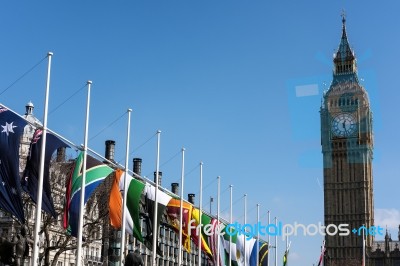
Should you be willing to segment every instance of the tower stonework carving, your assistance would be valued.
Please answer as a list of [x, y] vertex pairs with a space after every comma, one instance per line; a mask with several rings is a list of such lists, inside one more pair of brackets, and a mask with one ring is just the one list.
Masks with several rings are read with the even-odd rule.
[[[364, 87], [360, 84], [357, 73], [356, 57], [349, 44], [346, 31], [346, 21], [343, 16], [342, 34], [339, 46], [334, 58], [333, 80], [328, 91], [324, 94], [323, 103], [320, 110], [321, 124], [321, 142], [323, 158], [324, 192], [324, 218], [325, 226], [332, 225], [348, 224], [348, 230], [357, 229], [364, 226], [368, 228], [374, 224], [373, 178], [372, 174], [373, 140], [372, 115], [368, 95]], [[360, 234], [351, 232], [348, 236], [333, 235], [335, 226], [330, 226], [325, 238], [326, 242], [325, 265], [361, 265], [362, 260], [363, 240], [362, 231]], [[375, 239], [371, 235], [366, 237], [366, 248], [370, 247]]]

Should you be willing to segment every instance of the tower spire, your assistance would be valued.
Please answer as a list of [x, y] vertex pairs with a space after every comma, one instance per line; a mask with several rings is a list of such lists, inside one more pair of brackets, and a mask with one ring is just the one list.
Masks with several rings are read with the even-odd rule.
[[342, 20], [342, 39], [345, 38], [347, 39], [346, 30], [346, 14], [344, 9], [343, 9], [341, 14]]
[[339, 46], [337, 51], [334, 57], [334, 75], [353, 74], [357, 73], [356, 60], [354, 53], [350, 47], [347, 36], [346, 29], [346, 15], [343, 9], [341, 14], [342, 20], [342, 34]]

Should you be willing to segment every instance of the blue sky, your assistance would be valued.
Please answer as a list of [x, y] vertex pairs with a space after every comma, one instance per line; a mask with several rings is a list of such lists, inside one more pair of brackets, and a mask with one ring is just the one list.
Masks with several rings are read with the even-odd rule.
[[[204, 205], [209, 207], [209, 197], [216, 197], [216, 177], [221, 175], [221, 210], [226, 215], [229, 209], [229, 184], [234, 185], [234, 216], [238, 221], [243, 220], [243, 194], [248, 193], [248, 221], [256, 221], [256, 204], [261, 203], [261, 217], [266, 222], [267, 209], [283, 223], [317, 223], [323, 220], [323, 201], [319, 113], [322, 94], [331, 82], [332, 54], [337, 49], [341, 35], [341, 10], [346, 9], [348, 38], [358, 57], [359, 75], [369, 94], [374, 115], [375, 141], [374, 173], [375, 219], [382, 226], [388, 226], [394, 238], [397, 234], [397, 227], [400, 222], [400, 210], [398, 197], [400, 164], [398, 133], [400, 129], [398, 116], [399, 86], [397, 81], [400, 55], [400, 39], [397, 33], [400, 24], [399, 5], [396, 1], [386, 1], [377, 5], [376, 1], [303, 1], [296, 3], [289, 1], [160, 1], [80, 1], [2, 2], [0, 10], [0, 25], [2, 40], [0, 55], [0, 102], [22, 114], [26, 103], [31, 100], [35, 105], [35, 116], [42, 118], [47, 63], [43, 62], [8, 89], [4, 90], [51, 51], [53, 55], [48, 126], [77, 144], [83, 143], [86, 90], [82, 88], [88, 79], [93, 81], [92, 90], [89, 135], [89, 147], [104, 155], [104, 141], [111, 138], [117, 142], [116, 159], [124, 163], [127, 107], [133, 109], [132, 118], [130, 168], [133, 157], [141, 157], [143, 161], [143, 174], [151, 177], [155, 168], [156, 130], [161, 129], [161, 167], [165, 188], [180, 179], [181, 164], [180, 149], [185, 146], [185, 193], [196, 193], [198, 203], [199, 162], [204, 161]], [[293, 237], [289, 260], [294, 265], [311, 265], [318, 260], [322, 237]], [[312, 86], [312, 95], [299, 97], [295, 90], [300, 86]], [[283, 248], [278, 251], [281, 262]], [[214, 201], [213, 212], [217, 209]]]

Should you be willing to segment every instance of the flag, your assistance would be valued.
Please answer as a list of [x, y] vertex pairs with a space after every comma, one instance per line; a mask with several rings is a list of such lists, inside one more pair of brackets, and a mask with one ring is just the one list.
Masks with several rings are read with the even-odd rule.
[[289, 250], [287, 249], [284, 254], [283, 259], [283, 266], [286, 266], [287, 264]]
[[[78, 227], [80, 207], [80, 198], [83, 170], [83, 153], [80, 153], [76, 160], [74, 170], [70, 182], [71, 182], [70, 191], [66, 191], [66, 195], [70, 195], [66, 202], [67, 207], [65, 210], [66, 215], [63, 216], [68, 219], [64, 221], [64, 226], [68, 225], [67, 226], [68, 232], [73, 236], [77, 236], [78, 231]], [[97, 187], [107, 176], [113, 172], [112, 168], [106, 165], [92, 157], [87, 155], [85, 191], [84, 205]]]
[[259, 249], [259, 266], [268, 266], [269, 247], [269, 243], [263, 241]]
[[66, 230], [68, 227], [68, 221], [69, 211], [71, 203], [70, 201], [71, 197], [72, 185], [72, 181], [73, 171], [70, 171], [70, 172], [65, 183], [66, 190], [64, 210], [63, 211], [63, 226]]
[[[225, 265], [229, 265], [229, 252], [231, 255], [231, 265], [233, 266], [237, 266], [238, 264], [236, 256], [236, 252], [237, 232], [236, 232], [231, 236], [227, 233], [226, 232], [226, 226], [223, 231], [224, 233], [225, 231], [224, 238], [223, 236], [224, 240], [223, 243], [226, 255], [226, 259]], [[233, 231], [232, 227], [231, 229], [230, 227], [231, 231]]]
[[[32, 200], [36, 203], [37, 197], [38, 184], [40, 163], [42, 139], [42, 129], [37, 129], [34, 133], [31, 141], [29, 154], [21, 183], [22, 183], [22, 187], [30, 196]], [[49, 173], [50, 162], [52, 155], [57, 148], [64, 147], [69, 147], [67, 144], [54, 135], [50, 133], [46, 133], [46, 142], [44, 163], [43, 184], [42, 206], [42, 210], [50, 214], [55, 218], [57, 218], [57, 214], [54, 207], [53, 200], [51, 194], [51, 189]]]
[[[190, 253], [191, 252], [191, 248], [189, 232], [189, 226], [192, 210], [192, 204], [183, 201], [182, 208], [183, 208], [182, 213], [182, 244], [186, 251]], [[170, 225], [174, 228], [179, 235], [180, 225], [180, 209], [181, 199], [171, 199], [167, 206], [167, 213], [170, 221]]]
[[19, 152], [20, 138], [24, 131], [24, 127], [28, 124], [25, 120], [7, 109], [4, 106], [0, 105], [0, 180], [0, 208], [16, 217], [20, 222], [25, 223], [22, 199], [21, 198], [21, 184], [19, 172]]
[[[144, 218], [145, 218], [146, 231], [146, 235], [144, 239], [144, 243], [151, 251], [153, 248], [153, 228], [156, 227], [156, 235], [158, 238], [159, 234], [160, 224], [162, 219], [166, 220], [167, 206], [172, 199], [172, 197], [159, 189], [157, 191], [157, 219], [158, 220], [154, 221], [155, 199], [155, 195], [156, 189], [154, 185], [147, 183], [145, 187], [143, 192], [145, 197], [145, 204], [144, 209], [147, 214]], [[157, 246], [156, 249], [157, 254], [162, 256], [163, 252], [159, 246]]]
[[237, 237], [236, 248], [236, 254], [238, 265], [244, 265], [246, 260], [246, 265], [250, 265], [250, 259], [253, 248], [256, 241], [254, 238], [247, 239], [249, 237], [243, 234], [239, 234]]
[[[212, 218], [210, 222], [211, 226], [211, 232], [209, 236], [209, 241], [208, 241], [213, 257], [214, 265], [218, 264], [217, 263], [217, 260], [219, 260], [219, 265], [224, 265], [226, 260], [225, 255], [224, 244], [224, 240], [223, 235], [219, 234], [219, 230], [224, 233], [223, 227], [224, 229], [224, 225], [219, 221], [215, 218]], [[219, 258], [217, 257], [217, 253], [219, 254]], [[218, 240], [219, 242], [219, 249], [218, 246]], [[218, 228], [221, 227], [221, 230]]]
[[[201, 217], [201, 221], [202, 227], [201, 225], [202, 243], [204, 246], [202, 249], [204, 252], [208, 246], [209, 252], [205, 252], [209, 259], [213, 261], [213, 254], [210, 247], [211, 239], [209, 235], [210, 234], [205, 233], [206, 227], [208, 232], [212, 227], [211, 222], [212, 218], [210, 216], [203, 212]], [[192, 211], [192, 219], [199, 219], [195, 216], [199, 214], [199, 213], [195, 211], [195, 209], [193, 206]], [[197, 235], [196, 234], [195, 230], [191, 230], [191, 236], [194, 240], [193, 235]], [[196, 239], [196, 244], [198, 244], [198, 239]], [[209, 230], [207, 227], [210, 226]], [[197, 225], [197, 220], [196, 223]]]
[[[261, 240], [259, 241], [255, 240], [251, 253], [250, 258], [250, 262], [249, 266], [268, 266], [268, 244], [265, 242]], [[259, 261], [257, 264], [257, 252]], [[258, 250], [257, 247], [257, 241], [258, 243]]]
[[323, 241], [323, 244], [321, 248], [321, 254], [319, 259], [318, 266], [321, 266], [322, 265], [325, 252], [325, 241]]
[[209, 234], [205, 234], [207, 233], [205, 232], [206, 226], [211, 226], [211, 222], [212, 218], [207, 214], [206, 213], [202, 213], [202, 217], [201, 221], [203, 226], [201, 228], [202, 233], [204, 237], [206, 244], [210, 247], [211, 255], [212, 253], [210, 245], [210, 241], [211, 241]]
[[224, 239], [223, 235], [219, 234], [218, 233], [218, 237], [220, 242], [219, 245], [219, 249], [220, 265], [229, 265], [229, 255], [226, 251], [224, 247]]
[[[140, 209], [141, 199], [143, 195], [145, 184], [138, 180], [134, 179], [128, 174], [126, 174], [127, 178], [127, 198], [125, 206], [126, 218], [126, 232], [133, 235], [137, 240], [143, 242], [141, 231], [140, 220]], [[109, 202], [110, 224], [115, 228], [120, 229], [122, 226], [122, 203], [124, 187], [124, 183], [125, 173], [119, 169], [115, 171], [115, 178], [111, 188]]]
[[[192, 229], [190, 233], [191, 233], [191, 237], [194, 243], [198, 246], [199, 238], [200, 235], [201, 243], [201, 248], [203, 252], [205, 252], [210, 258], [212, 255], [212, 253], [203, 233], [203, 230], [199, 230], [199, 234], [198, 235], [196, 229], [197, 228], [200, 224], [203, 229], [204, 225], [200, 220], [200, 210], [194, 207], [192, 209], [192, 215], [191, 220], [193, 220], [196, 222], [191, 226], [195, 226], [196, 228], [193, 228]], [[202, 214], [202, 219], [204, 215], [205, 214]]]
[[[150, 184], [145, 184], [139, 180], [135, 179], [128, 174], [127, 177], [127, 198], [125, 208], [127, 214], [126, 217], [126, 232], [131, 234], [139, 241], [145, 244], [148, 249], [152, 250], [152, 235], [153, 225], [154, 223], [158, 229], [167, 204], [172, 197], [160, 190], [158, 190], [157, 198], [158, 206], [158, 215], [157, 222], [153, 223], [155, 194], [155, 187]], [[111, 189], [109, 201], [110, 220], [111, 225], [115, 228], [121, 228], [122, 224], [122, 201], [124, 186], [124, 180], [125, 176], [122, 170], [117, 170], [115, 176], [114, 182]], [[143, 216], [143, 222], [146, 229], [142, 232], [140, 220], [140, 216]], [[157, 254], [162, 255], [161, 249], [157, 246]], [[157, 236], [159, 230], [157, 229]], [[144, 231], [146, 234], [143, 236]]]

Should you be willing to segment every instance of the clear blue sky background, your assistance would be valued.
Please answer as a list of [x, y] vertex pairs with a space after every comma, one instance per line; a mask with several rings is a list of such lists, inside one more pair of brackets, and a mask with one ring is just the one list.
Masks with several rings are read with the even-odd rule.
[[[35, 105], [35, 115], [42, 120], [47, 60], [43, 62], [9, 89], [3, 91], [49, 52], [54, 52], [51, 80], [49, 127], [77, 144], [83, 143], [83, 137], [86, 91], [83, 87], [87, 80], [93, 80], [89, 132], [89, 146], [104, 155], [104, 141], [111, 138], [117, 142], [116, 159], [124, 163], [127, 116], [123, 116], [128, 108], [133, 108], [130, 163], [133, 157], [143, 158], [143, 174], [152, 177], [156, 156], [156, 130], [161, 129], [161, 167], [164, 187], [180, 180], [181, 164], [180, 148], [186, 147], [186, 178], [185, 193], [196, 193], [198, 202], [199, 162], [204, 161], [204, 205], [209, 207], [209, 197], [216, 197], [216, 176], [222, 176], [221, 210], [226, 218], [229, 211], [229, 184], [234, 185], [234, 216], [237, 221], [243, 220], [243, 194], [248, 193], [248, 221], [256, 222], [256, 204], [261, 203], [261, 217], [265, 224], [268, 210], [283, 223], [323, 223], [323, 201], [319, 111], [322, 94], [331, 82], [332, 54], [337, 49], [341, 35], [341, 9], [347, 12], [347, 34], [358, 59], [359, 74], [369, 94], [374, 114], [375, 140], [374, 174], [375, 216], [377, 225], [388, 226], [393, 238], [397, 238], [397, 228], [400, 223], [399, 176], [400, 169], [399, 142], [400, 120], [398, 116], [400, 98], [398, 76], [400, 56], [399, 17], [400, 4], [395, 1], [380, 3], [373, 1], [203, 1], [30, 1], [22, 2], [3, 1], [0, 5], [0, 31], [1, 37], [0, 64], [0, 102], [23, 114], [25, 105], [30, 99]], [[299, 237], [291, 237], [290, 265], [311, 265], [318, 260], [322, 237]], [[296, 98], [296, 86], [317, 85], [317, 94]], [[284, 242], [279, 242], [279, 264], [282, 259]], [[217, 209], [214, 201], [213, 212]]]

